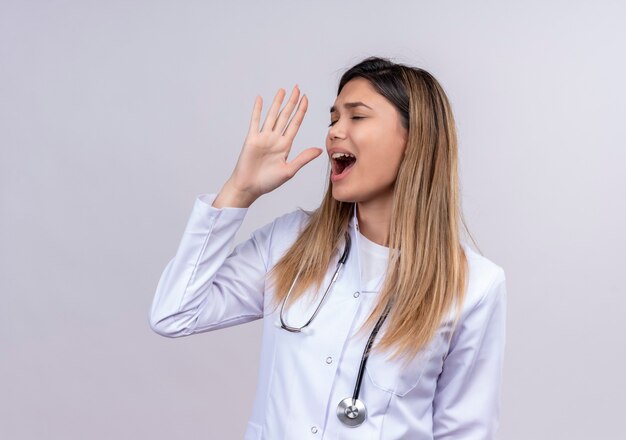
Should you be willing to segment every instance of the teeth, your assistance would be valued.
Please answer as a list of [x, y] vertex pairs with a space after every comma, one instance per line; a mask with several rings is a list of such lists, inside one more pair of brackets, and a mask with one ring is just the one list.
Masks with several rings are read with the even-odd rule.
[[335, 153], [330, 156], [334, 159], [336, 159], [342, 157], [350, 157], [354, 158], [355, 156], [349, 153]]

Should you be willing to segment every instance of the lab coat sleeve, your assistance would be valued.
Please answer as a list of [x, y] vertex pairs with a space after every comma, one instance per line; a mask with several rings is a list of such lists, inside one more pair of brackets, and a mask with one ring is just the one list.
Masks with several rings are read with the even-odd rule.
[[435, 440], [494, 440], [499, 423], [501, 396], [502, 371], [505, 343], [506, 299], [505, 273], [500, 267], [495, 278], [486, 292], [464, 319], [455, 332], [439, 378], [433, 403], [433, 432]]
[[149, 313], [149, 323], [153, 331], [165, 337], [180, 337], [224, 328], [258, 319], [263, 316], [264, 293], [268, 246], [274, 223], [270, 223], [254, 231], [251, 237], [231, 249], [235, 236], [249, 208], [222, 207], [218, 208], [211, 206], [217, 194], [200, 194], [196, 199], [175, 256], [167, 264], [159, 280]]

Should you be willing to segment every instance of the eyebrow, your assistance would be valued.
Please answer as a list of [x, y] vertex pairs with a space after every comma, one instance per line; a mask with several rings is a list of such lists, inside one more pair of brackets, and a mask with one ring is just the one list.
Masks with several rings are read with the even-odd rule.
[[[369, 108], [370, 110], [374, 110], [370, 107], [362, 102], [358, 101], [356, 102], [348, 102], [344, 104], [344, 108], [354, 108], [359, 106], [363, 106]], [[333, 113], [337, 111], [337, 107], [333, 105], [330, 109], [330, 113]]]

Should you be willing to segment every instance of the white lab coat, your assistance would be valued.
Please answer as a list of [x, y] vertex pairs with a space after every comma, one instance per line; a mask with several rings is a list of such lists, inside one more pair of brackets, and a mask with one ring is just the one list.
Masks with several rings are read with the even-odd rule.
[[[367, 362], [359, 396], [367, 408], [367, 419], [359, 427], [347, 427], [338, 420], [335, 409], [341, 400], [352, 395], [367, 336], [349, 340], [373, 308], [382, 277], [361, 284], [357, 234], [358, 222], [355, 209], [349, 228], [353, 249], [340, 275], [306, 334], [289, 332], [277, 327], [279, 308], [272, 314], [267, 302], [273, 293], [266, 284], [266, 273], [294, 242], [306, 219], [306, 213], [294, 210], [255, 230], [250, 238], [232, 248], [235, 236], [249, 208], [211, 207], [217, 193], [197, 196], [176, 254], [166, 266], [159, 280], [149, 315], [150, 326], [158, 334], [169, 337], [180, 337], [219, 329], [263, 318], [262, 346], [255, 400], [245, 435], [246, 440], [271, 439], [333, 439], [494, 440], [499, 418], [503, 357], [505, 344], [506, 291], [504, 270], [463, 243], [470, 267], [469, 283], [461, 319], [449, 346], [447, 342], [455, 310], [444, 319], [434, 339], [403, 369], [400, 360], [392, 362], [385, 359], [385, 353], [372, 352]], [[317, 303], [302, 299], [286, 313], [286, 323], [300, 327], [311, 315]], [[335, 268], [338, 256], [331, 262], [323, 288], [327, 287]], [[386, 328], [384, 324], [376, 340], [381, 338]]]

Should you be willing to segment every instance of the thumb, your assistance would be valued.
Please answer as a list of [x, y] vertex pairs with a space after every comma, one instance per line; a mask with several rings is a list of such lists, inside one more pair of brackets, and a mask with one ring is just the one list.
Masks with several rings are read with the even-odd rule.
[[290, 169], [293, 175], [299, 171], [302, 167], [323, 153], [323, 149], [314, 147], [313, 148], [309, 148], [303, 151], [295, 158], [289, 163]]

